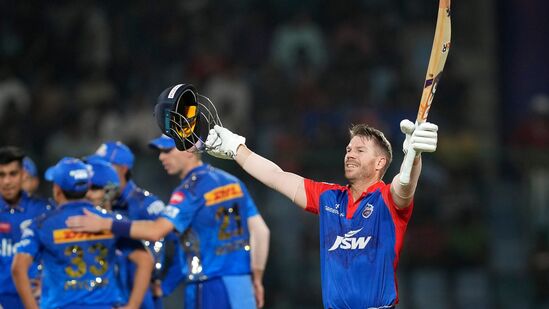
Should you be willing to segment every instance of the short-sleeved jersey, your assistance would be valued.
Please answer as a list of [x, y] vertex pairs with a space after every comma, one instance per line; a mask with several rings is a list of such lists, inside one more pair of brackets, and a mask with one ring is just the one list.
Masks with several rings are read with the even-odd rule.
[[119, 198], [113, 203], [112, 210], [123, 214], [132, 220], [156, 220], [164, 208], [164, 203], [159, 198], [147, 191], [140, 188], [131, 180], [129, 180]]
[[[154, 195], [147, 191], [137, 186], [134, 181], [130, 180], [127, 183], [119, 198], [114, 201], [112, 209], [116, 212], [121, 214], [132, 220], [153, 220], [157, 219], [165, 206], [164, 202]], [[155, 267], [152, 275], [155, 279], [160, 276], [165, 260], [162, 242], [150, 242], [146, 241], [145, 243], [148, 247], [153, 255], [155, 262]], [[132, 287], [136, 269], [135, 265], [128, 260], [119, 259], [120, 269], [125, 270], [120, 272], [120, 276], [124, 276], [119, 280], [129, 282], [123, 286], [125, 289], [124, 294], [129, 295]], [[147, 291], [141, 308], [154, 308], [151, 291]], [[125, 261], [129, 264], [124, 266], [120, 264]]]
[[22, 239], [17, 245], [17, 253], [25, 253], [30, 255], [36, 260], [42, 259], [43, 267], [41, 307], [46, 308], [57, 308], [70, 305], [75, 306], [112, 306], [121, 304], [120, 294], [117, 286], [115, 274], [115, 252], [117, 248], [144, 248], [140, 242], [116, 237], [110, 232], [91, 233], [71, 231], [65, 223], [68, 217], [83, 214], [83, 208], [100, 215], [113, 218], [113, 214], [104, 214], [100, 211], [95, 209], [92, 204], [84, 201], [77, 201], [64, 204], [43, 216], [33, 220], [32, 224], [24, 230]]
[[166, 251], [170, 251], [169, 247], [173, 253], [170, 257], [171, 257], [171, 262], [168, 269], [165, 271], [165, 275], [162, 279], [161, 286], [163, 298], [169, 295], [179, 286], [179, 284], [185, 280], [189, 272], [184, 253], [181, 247], [180, 240], [178, 233], [172, 232], [165, 237], [164, 245], [166, 249]]
[[247, 274], [251, 273], [250, 264], [250, 252], [248, 222], [248, 218], [258, 215], [256, 206], [243, 183], [235, 177], [223, 171], [206, 164], [202, 164], [190, 171], [182, 181], [181, 185], [173, 192], [170, 201], [161, 216], [173, 223], [174, 227], [181, 235], [181, 241], [189, 271], [187, 281], [199, 281], [221, 276]]
[[322, 286], [324, 307], [336, 309], [351, 308], [386, 308], [398, 303], [396, 271], [404, 236], [413, 208], [413, 204], [401, 210], [397, 208], [390, 194], [390, 185], [379, 182], [369, 187], [358, 200], [354, 202], [349, 186], [316, 182], [305, 178], [304, 184], [307, 198], [307, 211], [319, 214], [320, 222], [320, 246]]
[[[0, 294], [17, 294], [17, 292], [11, 276], [11, 266], [15, 252], [15, 245], [21, 240], [22, 234], [22, 229], [29, 226], [32, 219], [45, 213], [51, 209], [51, 205], [44, 199], [29, 196], [26, 192], [22, 192], [21, 198], [18, 205], [14, 207], [10, 207], [0, 196]], [[38, 276], [37, 263], [34, 263], [29, 272], [30, 279]]]

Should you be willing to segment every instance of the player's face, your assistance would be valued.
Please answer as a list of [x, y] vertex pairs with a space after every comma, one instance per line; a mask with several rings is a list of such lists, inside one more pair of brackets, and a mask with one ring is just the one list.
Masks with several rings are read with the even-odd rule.
[[346, 148], [346, 153], [344, 159], [344, 170], [346, 179], [352, 182], [358, 180], [368, 179], [374, 177], [376, 172], [376, 167], [380, 157], [376, 146], [373, 141], [361, 136], [354, 136], [351, 140]]
[[38, 189], [39, 183], [39, 179], [38, 177], [34, 177], [30, 175], [25, 171], [23, 171], [24, 175], [23, 178], [22, 189], [28, 193], [30, 194], [34, 193]]
[[176, 148], [172, 148], [168, 150], [162, 150], [159, 155], [159, 159], [167, 173], [167, 174], [172, 175], [178, 175], [180, 172], [182, 168], [181, 164], [179, 163], [178, 156], [179, 151]]
[[14, 161], [7, 164], [0, 164], [0, 194], [5, 200], [9, 202], [14, 201], [18, 198], [21, 191], [23, 179], [23, 171], [21, 165], [18, 161]]
[[175, 148], [169, 150], [161, 151], [159, 155], [159, 159], [164, 167], [164, 168], [169, 175], [176, 175], [180, 177], [184, 177], [187, 171], [192, 168], [196, 160], [192, 160], [196, 157], [192, 152], [186, 151], [180, 151]]
[[92, 188], [88, 190], [86, 194], [86, 199], [88, 199], [92, 204], [97, 205], [101, 205], [104, 199], [106, 191], [103, 189]]

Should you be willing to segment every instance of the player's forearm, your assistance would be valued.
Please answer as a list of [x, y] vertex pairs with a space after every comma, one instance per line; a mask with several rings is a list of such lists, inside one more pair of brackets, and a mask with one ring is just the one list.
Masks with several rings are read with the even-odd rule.
[[37, 303], [33, 295], [30, 280], [28, 276], [28, 272], [29, 266], [25, 267], [24, 265], [20, 265], [15, 260], [11, 269], [13, 280], [15, 284], [16, 289], [23, 303], [25, 308], [38, 309]]
[[136, 239], [140, 239], [152, 241], [159, 241], [165, 236], [162, 232], [162, 230], [157, 227], [155, 223], [157, 221], [145, 220], [139, 220], [137, 221], [132, 221], [132, 225], [131, 227], [130, 234], [131, 238]]
[[159, 241], [163, 239], [168, 233], [172, 231], [174, 227], [172, 223], [168, 220], [164, 218], [159, 218], [155, 220], [141, 220], [131, 221], [130, 238], [137, 239], [153, 241]]
[[151, 275], [153, 268], [154, 261], [152, 255], [146, 250], [135, 250], [129, 257], [132, 262], [137, 265], [136, 270], [133, 282], [133, 286], [128, 303], [128, 307], [135, 308], [139, 308], [143, 300], [144, 296], [146, 292], [149, 287], [151, 280]]
[[306, 200], [303, 182], [305, 181], [301, 176], [291, 173], [283, 171], [280, 167], [273, 162], [249, 150], [245, 145], [240, 145], [237, 152], [236, 161], [245, 171], [258, 180], [269, 187], [281, 193], [286, 196], [299, 206], [303, 208], [306, 206]]
[[109, 224], [106, 220], [103, 224], [104, 229], [111, 230], [116, 235], [125, 237], [129, 237], [134, 239], [154, 241], [159, 241], [173, 229], [173, 225], [168, 220], [161, 218], [154, 221], [150, 220], [137, 220], [131, 221], [126, 219], [113, 221], [108, 218]]
[[257, 279], [262, 280], [263, 273], [265, 269], [268, 257], [269, 246], [270, 236], [270, 231], [269, 229], [261, 217], [260, 215], [252, 217], [248, 220], [250, 229], [251, 262], [251, 266], [254, 278], [255, 281]]
[[[421, 173], [422, 165], [421, 154], [414, 159], [414, 160], [410, 176], [410, 180], [408, 184], [404, 185], [399, 181], [400, 173], [395, 176], [391, 184], [391, 191], [393, 199], [398, 207], [401, 208], [409, 206], [414, 196], [420, 174]], [[402, 164], [401, 167], [402, 170]]]

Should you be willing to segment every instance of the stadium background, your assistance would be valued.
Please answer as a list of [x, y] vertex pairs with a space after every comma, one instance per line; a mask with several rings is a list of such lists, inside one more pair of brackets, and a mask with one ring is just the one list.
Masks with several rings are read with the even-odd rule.
[[[247, 137], [253, 149], [292, 171], [317, 180], [342, 182], [342, 160], [349, 124], [364, 121], [385, 130], [397, 154], [388, 176], [394, 175], [402, 157], [400, 151], [402, 138], [397, 125], [402, 118], [414, 119], [431, 46], [438, 0], [274, 1], [230, 0], [146, 1], [4, 1], [0, 3], [0, 145], [12, 144], [22, 146], [38, 164], [40, 172], [63, 156], [82, 156], [93, 152], [103, 140], [118, 139], [130, 145], [138, 157], [133, 173], [137, 183], [166, 200], [178, 180], [167, 177], [155, 155], [145, 144], [159, 133], [151, 114], [157, 96], [165, 87], [182, 82], [193, 83], [219, 107], [225, 126]], [[429, 118], [440, 126], [439, 151], [426, 157], [415, 209], [405, 242], [399, 272], [401, 308], [549, 308], [549, 168], [549, 79], [547, 1], [489, 0], [461, 0], [452, 2], [453, 18], [452, 50]], [[233, 162], [204, 159], [241, 177], [247, 183], [272, 232], [270, 257], [265, 279], [267, 308], [321, 308], [317, 218], [298, 209], [280, 195], [262, 186], [240, 171]], [[50, 185], [43, 182], [39, 192], [49, 196]], [[168, 300], [175, 307], [180, 290]]]

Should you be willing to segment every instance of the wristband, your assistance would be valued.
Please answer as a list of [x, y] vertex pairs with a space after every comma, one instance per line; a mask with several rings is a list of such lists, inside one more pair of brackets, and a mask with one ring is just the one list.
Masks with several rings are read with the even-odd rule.
[[124, 219], [118, 220], [114, 219], [112, 222], [111, 230], [114, 235], [130, 238], [130, 232], [132, 223], [130, 220]]

